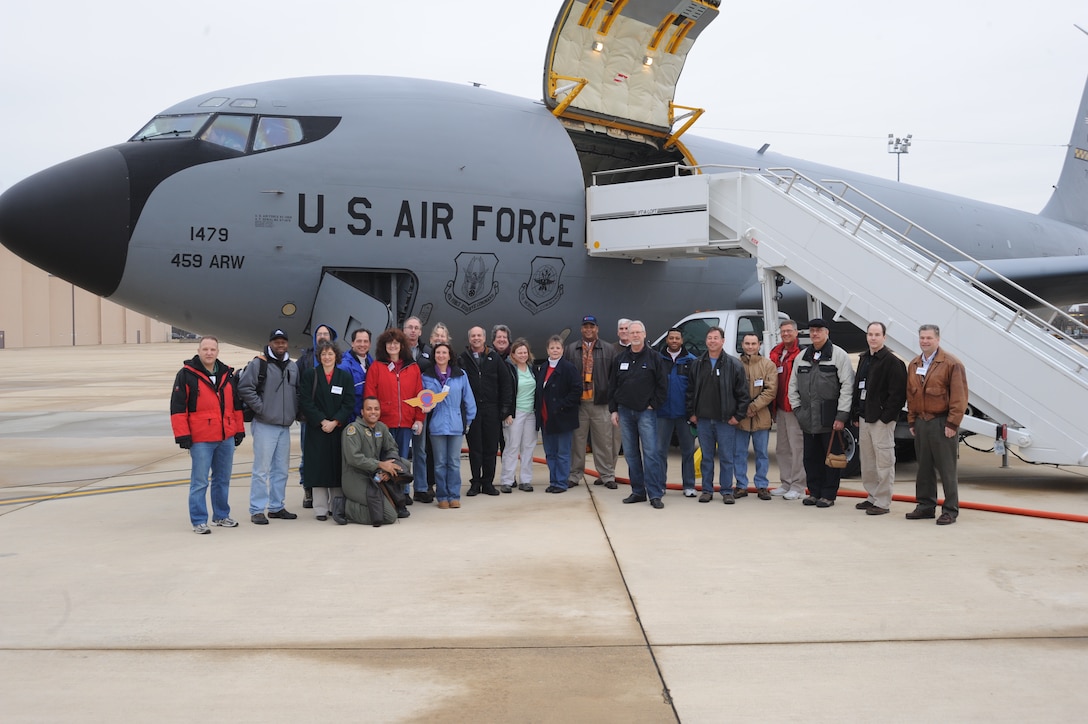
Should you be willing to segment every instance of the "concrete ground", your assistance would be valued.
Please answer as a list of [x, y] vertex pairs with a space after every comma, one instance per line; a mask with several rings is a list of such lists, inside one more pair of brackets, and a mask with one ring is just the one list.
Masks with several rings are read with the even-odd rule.
[[[903, 519], [910, 502], [895, 502], [891, 515], [872, 517], [853, 509], [860, 481], [846, 481], [837, 506], [820, 510], [781, 500], [702, 504], [670, 491], [664, 511], [619, 502], [628, 492], [585, 484], [563, 495], [545, 495], [547, 468], [535, 465], [536, 492], [466, 498], [460, 511], [415, 504], [409, 519], [383, 529], [318, 522], [303, 509], [294, 471], [287, 504], [300, 518], [254, 527], [246, 514], [252, 449], [248, 439], [237, 451], [230, 503], [241, 527], [196, 537], [187, 518], [188, 455], [173, 444], [167, 413], [172, 376], [197, 345], [189, 342], [145, 346], [0, 351], [0, 721], [292, 721], [321, 718], [389, 722], [1052, 721], [1077, 720], [1088, 706], [1088, 529], [1085, 524], [964, 509], [953, 527]], [[961, 446], [961, 500], [1088, 516], [1088, 471], [1013, 464]], [[913, 495], [914, 463], [897, 468], [896, 495]], [[240, 366], [252, 353], [224, 345], [221, 359]], [[678, 482], [679, 461], [674, 451], [669, 479]]]

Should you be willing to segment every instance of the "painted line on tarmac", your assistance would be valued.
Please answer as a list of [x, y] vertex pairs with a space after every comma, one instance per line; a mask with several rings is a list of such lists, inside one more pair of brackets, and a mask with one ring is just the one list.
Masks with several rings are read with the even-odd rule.
[[[0, 499], [0, 506], [25, 504], [72, 498], [78, 498], [98, 495], [145, 490], [184, 485], [189, 485], [189, 479], [144, 483], [121, 486], [114, 486], [103, 488], [74, 490], [68, 492], [7, 499]], [[243, 477], [251, 477], [250, 472], [232, 474], [231, 479]]]

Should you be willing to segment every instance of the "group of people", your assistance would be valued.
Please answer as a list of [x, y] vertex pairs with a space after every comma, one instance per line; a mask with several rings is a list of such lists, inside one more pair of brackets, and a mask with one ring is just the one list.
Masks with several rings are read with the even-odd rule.
[[[706, 334], [706, 352], [697, 357], [685, 349], [680, 329], [670, 329], [661, 353], [648, 346], [642, 321], [620, 319], [616, 344], [601, 341], [596, 317], [582, 317], [580, 338], [566, 345], [559, 335], [548, 339], [545, 360], [538, 364], [526, 339], [514, 339], [505, 324], [493, 327], [489, 344], [483, 327], [470, 328], [465, 349], [455, 355], [444, 323], [435, 324], [428, 343], [421, 344], [422, 322], [411, 316], [402, 327], [383, 330], [372, 347], [368, 329], [353, 330], [348, 350], [340, 353], [335, 329], [323, 323], [314, 327], [313, 345], [292, 361], [286, 332], [273, 329], [266, 348], [239, 372], [218, 360], [218, 340], [208, 335], [199, 340], [197, 354], [178, 371], [170, 404], [175, 441], [191, 453], [190, 517], [195, 533], [210, 533], [210, 526], [235, 527], [227, 500], [234, 448], [246, 438], [244, 421], [250, 420], [254, 455], [248, 512], [253, 525], [298, 518], [285, 507], [291, 425], [301, 422], [303, 504], [319, 519], [381, 526], [409, 516], [408, 506], [417, 501], [450, 510], [461, 507], [461, 440], [468, 441], [470, 476], [467, 497], [532, 490], [532, 460], [539, 430], [548, 466], [548, 493], [560, 494], [584, 481], [587, 442], [592, 449], [598, 485], [616, 489], [615, 464], [622, 444], [632, 491], [622, 501], [664, 508], [668, 452], [674, 437], [680, 445], [683, 496], [712, 502], [717, 458], [722, 502], [732, 504], [749, 494], [748, 448], [755, 449], [754, 493], [764, 501], [776, 496], [824, 509], [835, 504], [841, 471], [834, 459], [842, 450], [842, 432], [849, 421], [859, 422], [863, 480], [868, 496], [858, 507], [871, 516], [889, 512], [894, 471], [894, 430], [905, 402], [918, 453], [917, 507], [907, 519], [936, 518], [936, 473], [941, 477], [946, 498], [937, 524], [954, 523], [958, 514], [955, 448], [968, 394], [962, 363], [939, 348], [939, 328], [925, 324], [918, 333], [922, 353], [907, 366], [884, 347], [885, 325], [876, 321], [867, 328], [868, 347], [855, 372], [845, 351], [830, 342], [825, 320], [808, 322], [812, 346], [801, 348], [795, 321], [780, 324], [781, 342], [763, 358], [757, 334], [744, 335], [739, 357], [725, 350], [725, 331], [713, 326]], [[768, 449], [771, 426], [776, 423], [780, 486], [770, 490]], [[701, 490], [696, 493], [695, 438], [701, 452]], [[209, 486], [213, 512], [209, 521], [206, 499]]]

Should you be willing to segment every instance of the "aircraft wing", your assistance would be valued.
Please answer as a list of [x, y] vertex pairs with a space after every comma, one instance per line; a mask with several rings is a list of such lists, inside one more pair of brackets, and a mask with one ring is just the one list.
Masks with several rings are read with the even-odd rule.
[[[1000, 259], [984, 260], [985, 265], [1007, 279], [1032, 292], [1051, 304], [1062, 307], [1088, 302], [1088, 255], [1077, 256]], [[977, 276], [981, 281], [1020, 305], [1031, 308], [1038, 306], [1037, 302], [1014, 289], [987, 271]], [[972, 273], [968, 263], [955, 263], [963, 272]]]

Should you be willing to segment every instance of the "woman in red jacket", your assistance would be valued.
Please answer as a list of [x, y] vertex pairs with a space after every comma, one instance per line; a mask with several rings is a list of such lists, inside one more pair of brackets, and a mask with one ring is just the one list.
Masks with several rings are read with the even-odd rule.
[[176, 377], [170, 402], [171, 422], [176, 442], [183, 449], [189, 449], [192, 463], [189, 501], [190, 519], [196, 534], [209, 534], [206, 494], [209, 484], [209, 470], [211, 475], [212, 525], [235, 528], [237, 523], [229, 517], [228, 493], [232, 470], [234, 447], [240, 444], [245, 435], [241, 401], [237, 394], [234, 370], [218, 360], [218, 339], [205, 335], [198, 342], [198, 354], [186, 362]]
[[423, 427], [424, 413], [421, 408], [412, 406], [404, 401], [416, 398], [423, 389], [420, 367], [413, 360], [404, 335], [399, 329], [392, 328], [386, 330], [379, 335], [376, 346], [375, 361], [368, 370], [365, 385], [364, 397], [377, 397], [381, 405], [381, 421], [389, 428], [397, 444], [401, 457], [407, 459], [413, 434], [419, 435]]

